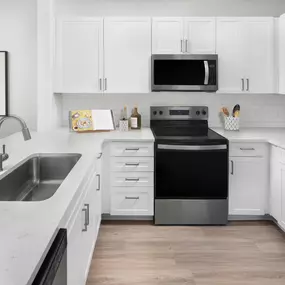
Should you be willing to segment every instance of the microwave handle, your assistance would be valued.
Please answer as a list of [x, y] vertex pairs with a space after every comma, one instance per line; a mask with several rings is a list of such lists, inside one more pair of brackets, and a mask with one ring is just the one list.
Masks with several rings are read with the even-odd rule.
[[208, 61], [204, 61], [205, 71], [205, 76], [204, 85], [208, 85], [209, 81], [209, 66]]

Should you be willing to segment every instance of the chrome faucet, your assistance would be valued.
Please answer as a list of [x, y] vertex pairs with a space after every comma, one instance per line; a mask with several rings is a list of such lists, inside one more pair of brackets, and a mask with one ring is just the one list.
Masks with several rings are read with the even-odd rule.
[[[30, 132], [24, 120], [17, 116], [11, 115], [9, 116], [7, 116], [0, 118], [0, 130], [4, 121], [8, 120], [9, 119], [13, 119], [19, 122], [21, 126], [22, 130], [21, 130], [25, 141], [30, 140], [31, 138]], [[3, 152], [4, 153], [0, 154], [0, 171], [3, 171], [3, 161], [7, 160], [9, 157], [9, 156], [6, 152], [6, 148], [4, 144], [3, 147]]]

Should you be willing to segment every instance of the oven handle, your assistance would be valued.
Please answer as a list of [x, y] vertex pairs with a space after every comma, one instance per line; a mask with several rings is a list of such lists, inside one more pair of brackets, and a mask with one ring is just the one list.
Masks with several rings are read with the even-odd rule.
[[158, 144], [157, 148], [159, 149], [168, 150], [192, 150], [196, 151], [213, 150], [225, 150], [227, 149], [227, 145], [204, 145], [200, 146], [192, 145], [170, 145]]
[[209, 81], [209, 66], [208, 61], [204, 61], [205, 71], [205, 76], [204, 85], [208, 85]]

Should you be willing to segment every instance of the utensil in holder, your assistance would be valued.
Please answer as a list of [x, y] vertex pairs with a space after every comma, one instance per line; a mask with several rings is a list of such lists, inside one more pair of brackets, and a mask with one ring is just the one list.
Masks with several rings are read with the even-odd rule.
[[230, 116], [226, 117], [225, 115], [224, 120], [224, 126], [225, 130], [232, 131], [239, 131], [239, 119], [241, 118], [237, 117]]
[[119, 123], [119, 131], [123, 132], [127, 132], [129, 129], [129, 121], [127, 120], [120, 120]]

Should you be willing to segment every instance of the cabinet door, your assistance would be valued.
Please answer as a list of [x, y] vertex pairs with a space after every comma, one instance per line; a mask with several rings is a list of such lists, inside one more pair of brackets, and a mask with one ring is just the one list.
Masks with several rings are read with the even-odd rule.
[[261, 158], [251, 157], [230, 157], [230, 165], [231, 163], [230, 172], [230, 184], [229, 199], [230, 215], [265, 215], [265, 202], [267, 187], [267, 182], [266, 163], [265, 159]]
[[152, 54], [182, 54], [184, 46], [183, 45], [183, 19], [178, 17], [178, 18], [172, 17], [174, 18], [152, 18]]
[[84, 285], [84, 270], [82, 262], [84, 259], [84, 251], [82, 251], [83, 231], [82, 233], [84, 223], [83, 219], [84, 213], [82, 212], [83, 206], [77, 211], [76, 217], [72, 226], [70, 227], [72, 228], [68, 236], [67, 259], [67, 275], [68, 285]]
[[273, 145], [271, 149], [270, 168], [270, 197], [269, 195], [270, 203], [270, 215], [276, 219], [276, 221], [280, 222], [281, 220], [281, 184], [281, 172], [281, 165], [279, 161], [281, 155], [280, 151], [282, 151], [280, 149], [274, 146]]
[[105, 92], [110, 93], [146, 93], [150, 91], [150, 73], [151, 51], [151, 18], [106, 18], [104, 26], [104, 35], [105, 71]]
[[285, 14], [279, 18], [279, 31], [278, 35], [279, 41], [279, 93], [284, 94], [285, 94]]
[[97, 235], [94, 234], [97, 226], [96, 199], [96, 194], [97, 184], [96, 173], [94, 173], [89, 181], [87, 193], [84, 203], [83, 207], [85, 211], [84, 212], [84, 221], [87, 225], [82, 235], [83, 236], [81, 248], [83, 257], [81, 263], [83, 267], [84, 278], [85, 282], [87, 279], [92, 258]]
[[285, 166], [284, 164], [280, 164], [280, 168], [281, 182], [281, 219], [279, 223], [285, 232]]
[[97, 238], [97, 234], [98, 235], [101, 222], [102, 208], [102, 160], [103, 162], [102, 153], [97, 160], [96, 173], [96, 189], [95, 208], [96, 221], [95, 230], [95, 235]]
[[102, 86], [103, 64], [102, 66], [103, 54], [103, 20], [99, 18], [59, 18], [56, 22], [56, 40], [55, 63], [55, 92], [66, 93], [96, 93], [101, 92]]
[[247, 18], [245, 21], [245, 29], [244, 33], [246, 38], [245, 47], [247, 52], [247, 56], [244, 62], [246, 70], [246, 91], [254, 93], [274, 93], [274, 76], [275, 78], [274, 69], [274, 22], [273, 18], [267, 18], [257, 17], [255, 18]]
[[210, 18], [205, 17], [201, 18], [197, 17], [198, 18], [185, 18], [184, 23], [184, 29], [185, 33], [186, 45], [185, 52], [192, 54], [215, 54], [216, 50], [216, 21], [214, 17]]
[[217, 53], [219, 57], [219, 92], [237, 92], [239, 93], [245, 91], [244, 72], [244, 60], [245, 56], [244, 45], [244, 38], [243, 31], [244, 23], [241, 18], [217, 18], [217, 36], [216, 40], [217, 44]]

